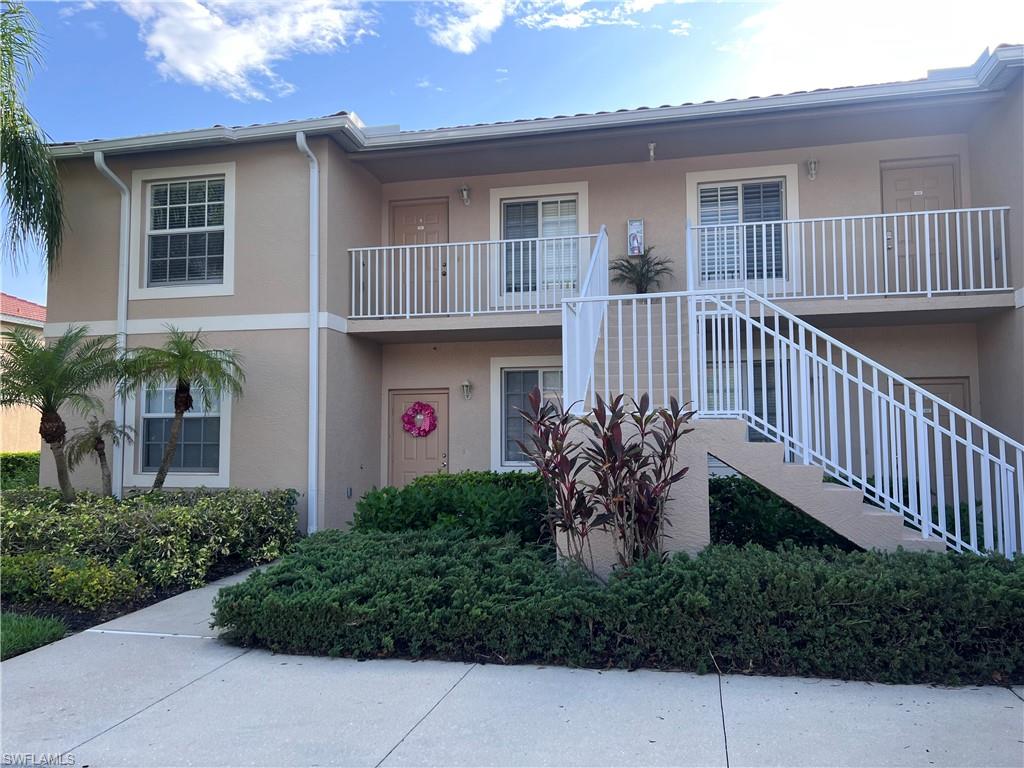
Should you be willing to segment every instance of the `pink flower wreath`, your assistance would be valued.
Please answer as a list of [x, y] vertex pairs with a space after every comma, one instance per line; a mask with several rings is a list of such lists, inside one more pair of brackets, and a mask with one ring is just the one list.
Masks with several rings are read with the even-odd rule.
[[438, 424], [435, 409], [430, 405], [421, 401], [416, 401], [409, 406], [402, 415], [403, 430], [415, 437], [423, 437], [428, 435], [436, 429]]

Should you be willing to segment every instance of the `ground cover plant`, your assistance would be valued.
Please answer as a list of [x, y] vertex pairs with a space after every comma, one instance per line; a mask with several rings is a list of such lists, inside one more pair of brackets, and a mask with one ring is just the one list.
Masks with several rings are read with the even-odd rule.
[[0, 454], [0, 488], [5, 489], [26, 488], [38, 485], [40, 452], [6, 452]]
[[545, 663], [592, 667], [638, 667], [841, 678], [889, 682], [1024, 683], [1024, 563], [961, 554], [846, 552], [833, 548], [791, 547], [771, 550], [756, 546], [713, 545], [696, 557], [650, 558], [613, 575], [606, 587], [572, 564], [553, 562], [552, 547], [525, 546], [516, 538], [472, 537], [462, 530], [396, 533], [323, 532], [303, 541], [280, 564], [221, 591], [215, 605], [215, 622], [232, 642], [284, 652], [372, 657], [396, 656], [504, 663]]
[[0, 593], [6, 609], [59, 616], [74, 628], [87, 626], [252, 565], [268, 562], [286, 552], [298, 537], [295, 491], [200, 490], [139, 494], [122, 500], [80, 492], [73, 503], [63, 502], [60, 493], [49, 488], [3, 492], [3, 516], [0, 522]]

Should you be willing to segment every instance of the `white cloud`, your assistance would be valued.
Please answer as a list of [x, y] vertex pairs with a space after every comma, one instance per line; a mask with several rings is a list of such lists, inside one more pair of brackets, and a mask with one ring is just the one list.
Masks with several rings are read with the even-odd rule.
[[432, 89], [439, 92], [443, 92], [445, 89], [440, 86], [435, 86], [427, 77], [422, 77], [416, 82], [416, 87], [422, 89]]
[[470, 54], [482, 43], [490, 42], [491, 34], [505, 22], [507, 3], [503, 0], [451, 0], [428, 8], [421, 8], [415, 16], [416, 23], [428, 29], [433, 42], [456, 53]]
[[647, 13], [659, 5], [679, 3], [683, 0], [627, 0], [616, 2], [601, 0], [449, 0], [421, 7], [416, 16], [416, 22], [429, 30], [433, 42], [454, 52], [466, 54], [472, 53], [480, 45], [490, 41], [492, 34], [504, 24], [510, 22], [534, 30], [561, 29], [581, 29], [598, 25], [641, 26], [638, 16]]
[[177, 2], [152, 3], [141, 0], [121, 0], [121, 8], [140, 24], [140, 38], [145, 42], [148, 57], [156, 61], [158, 70], [166, 77], [194, 83], [206, 88], [220, 90], [239, 100], [266, 99], [268, 90], [280, 96], [291, 93], [295, 88], [275, 72], [274, 64], [297, 53], [328, 53], [371, 34], [372, 15], [348, 0], [256, 0], [245, 2], [226, 0], [185, 0]]
[[719, 45], [719, 50], [739, 58], [747, 65], [741, 68], [733, 96], [760, 95], [798, 90], [919, 78], [925, 76], [928, 69], [963, 66], [973, 62], [986, 46], [992, 47], [1001, 42], [1017, 42], [1024, 38], [1024, 5], [977, 0], [966, 13], [962, 2], [935, 0], [926, 4], [903, 2], [847, 4], [786, 0], [746, 18], [734, 31], [732, 38]]
[[67, 19], [81, 12], [91, 10], [95, 8], [96, 4], [95, 0], [69, 0], [60, 0], [61, 7], [58, 11], [59, 18]]
[[692, 23], [688, 21], [679, 20], [675, 20], [671, 22], [669, 33], [676, 36], [688, 36], [693, 27]]

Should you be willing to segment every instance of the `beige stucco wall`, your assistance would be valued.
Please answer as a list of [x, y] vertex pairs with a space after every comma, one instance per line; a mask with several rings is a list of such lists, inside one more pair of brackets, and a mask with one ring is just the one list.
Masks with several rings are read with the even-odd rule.
[[[0, 452], [24, 452], [40, 450], [41, 439], [39, 435], [39, 413], [34, 409], [22, 406], [0, 409]], [[10, 331], [18, 327], [36, 331], [33, 327], [0, 322], [0, 333]]]
[[[441, 197], [449, 198], [450, 241], [485, 240], [491, 237], [489, 196], [492, 188], [586, 181], [588, 186], [590, 229], [595, 233], [602, 224], [608, 226], [611, 257], [624, 254], [627, 218], [644, 217], [646, 245], [655, 245], [659, 254], [671, 257], [676, 265], [674, 278], [662, 286], [662, 290], [680, 290], [685, 287], [684, 244], [686, 218], [695, 214], [686, 210], [686, 173], [691, 172], [796, 164], [799, 168], [797, 181], [800, 217], [877, 213], [881, 211], [881, 161], [940, 156], [959, 156], [962, 179], [970, 178], [967, 137], [957, 134], [781, 150], [532, 172], [391, 183], [382, 186], [382, 228], [377, 239], [363, 244], [387, 243], [387, 211], [391, 201]], [[804, 164], [810, 157], [820, 161], [816, 180], [807, 179]], [[464, 183], [471, 187], [471, 204], [467, 207], [458, 199], [456, 190]], [[969, 204], [971, 192], [969, 184], [962, 182], [962, 203]]]
[[1024, 258], [1024, 76], [1018, 76], [1015, 84], [1008, 89], [1008, 96], [989, 107], [975, 123], [969, 134], [969, 146], [974, 166], [971, 182], [975, 205], [1010, 205], [1008, 244], [1011, 279], [1019, 294], [1018, 307], [996, 314], [978, 325], [978, 338], [983, 406], [981, 417], [1018, 440], [1024, 440], [1024, 311]]
[[[231, 147], [107, 157], [108, 166], [130, 187], [134, 170], [235, 162], [235, 262], [234, 296], [134, 300], [129, 303], [129, 319], [298, 312], [308, 310], [308, 162], [292, 142], [279, 141]], [[64, 161], [60, 163], [68, 222], [60, 268], [50, 279], [48, 291], [49, 323], [115, 320], [116, 308], [120, 197], [115, 187], [96, 170], [91, 157]]]
[[912, 380], [926, 378], [968, 377], [971, 400], [970, 412], [975, 415], [983, 411], [982, 384], [979, 371], [978, 357], [977, 326], [973, 323], [952, 323], [948, 324], [872, 326], [864, 327], [828, 328], [828, 333], [880, 364]]
[[[534, 340], [408, 344], [386, 345], [383, 349], [383, 368], [381, 388], [381, 421], [384, 434], [388, 434], [386, 409], [388, 391], [399, 389], [447, 389], [449, 393], [449, 446], [450, 472], [491, 469], [491, 357], [505, 357], [561, 355], [560, 340]], [[386, 483], [388, 447], [386, 439], [381, 448], [381, 482]], [[472, 400], [463, 399], [461, 385], [467, 378], [473, 385]]]

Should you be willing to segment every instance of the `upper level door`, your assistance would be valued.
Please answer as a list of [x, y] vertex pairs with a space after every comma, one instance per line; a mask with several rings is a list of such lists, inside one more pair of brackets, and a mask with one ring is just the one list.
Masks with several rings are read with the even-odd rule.
[[[944, 231], [951, 220], [943, 217], [932, 217], [926, 222], [924, 217], [911, 215], [886, 218], [885, 223], [887, 278], [890, 292], [900, 293], [920, 287], [927, 268], [926, 259], [931, 260], [933, 268], [944, 263], [946, 244], [954, 234]], [[882, 200], [884, 213], [909, 214], [952, 209], [956, 208], [956, 168], [952, 161], [882, 168]]]
[[[411, 249], [407, 253], [399, 251], [392, 256], [395, 279], [390, 282], [402, 295], [395, 298], [401, 306], [404, 295], [408, 295], [411, 303], [425, 313], [447, 313], [450, 293], [450, 270], [456, 266], [450, 264], [449, 248], [443, 245], [449, 242], [448, 223], [449, 219], [448, 200], [420, 200], [392, 203], [390, 213], [391, 245], [436, 245], [437, 247]], [[405, 294], [407, 281], [410, 294]]]

